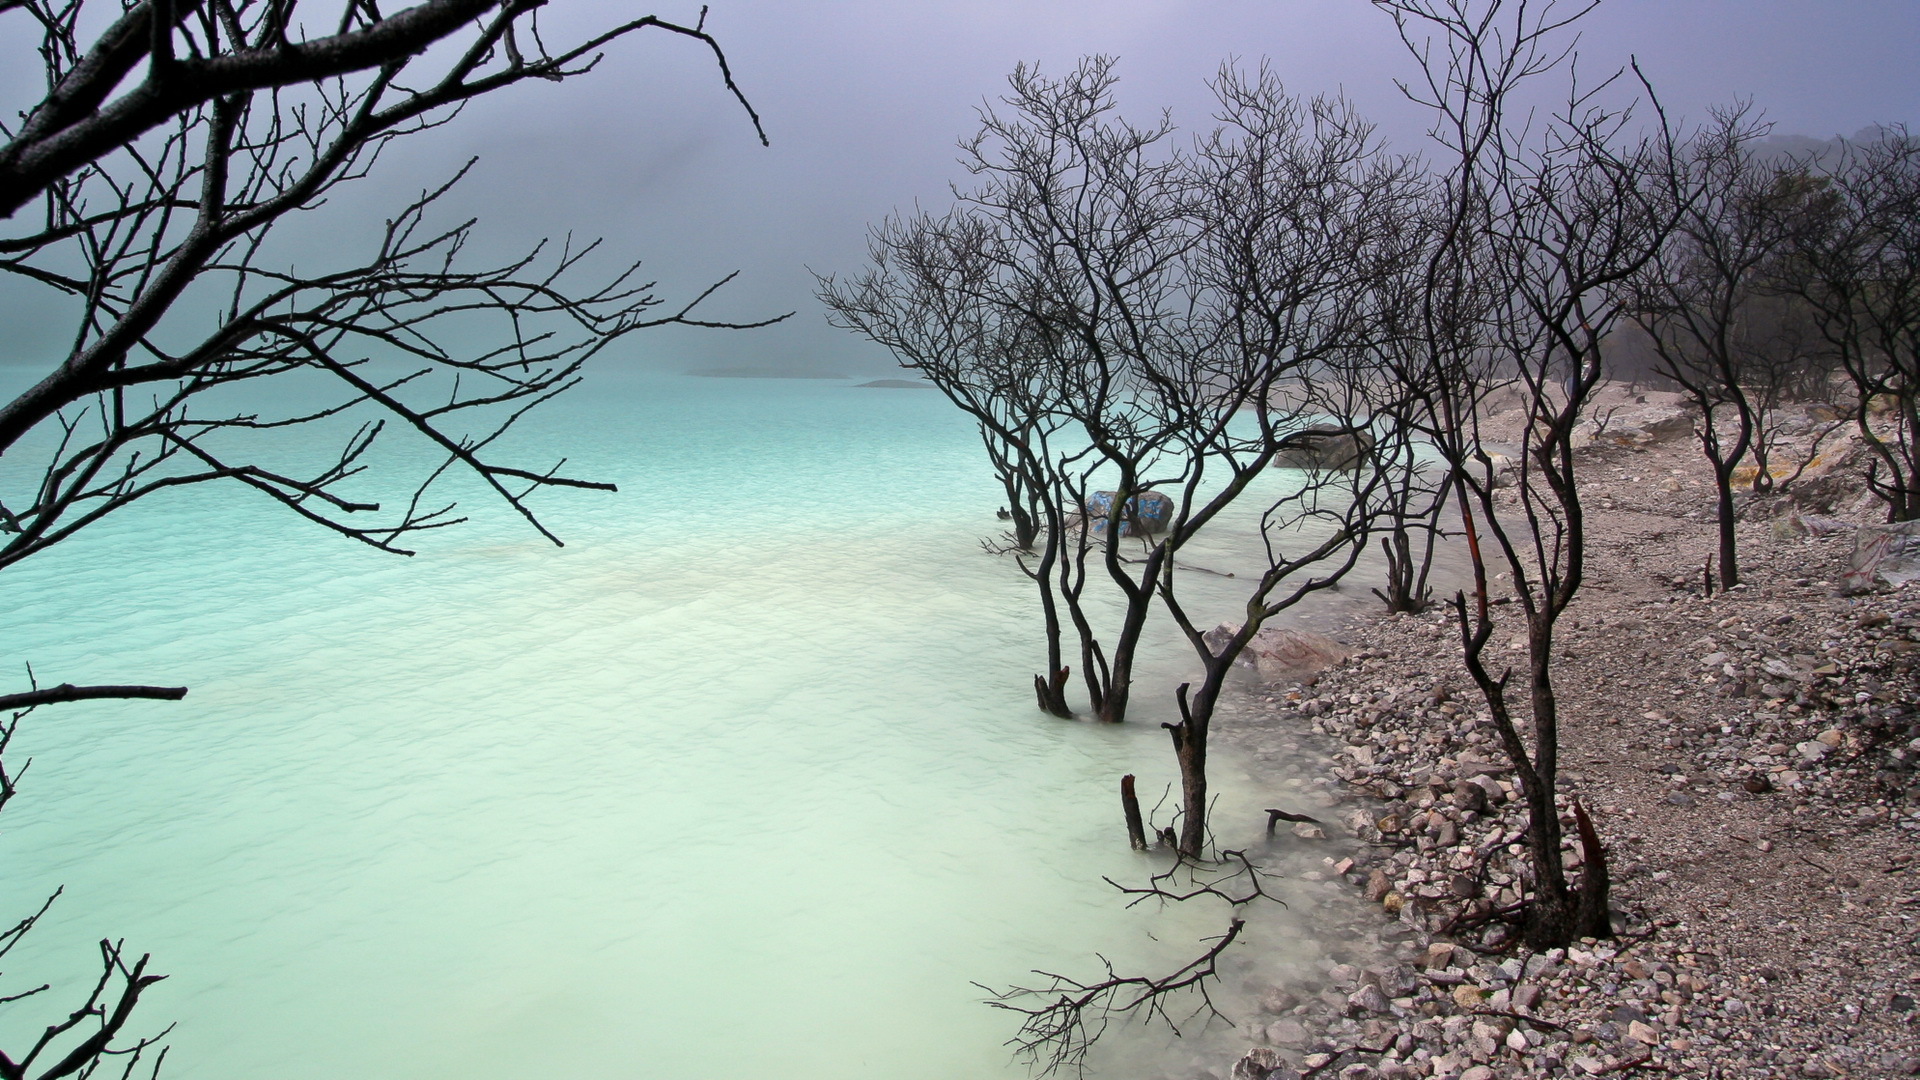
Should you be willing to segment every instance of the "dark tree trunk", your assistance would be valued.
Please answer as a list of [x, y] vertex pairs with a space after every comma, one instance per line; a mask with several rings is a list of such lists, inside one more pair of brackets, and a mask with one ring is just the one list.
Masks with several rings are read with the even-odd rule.
[[[1110, 546], [1107, 559], [1110, 571], [1116, 582], [1120, 582], [1127, 598], [1127, 608], [1120, 632], [1115, 639], [1111, 665], [1107, 674], [1105, 696], [1097, 712], [1101, 720], [1115, 723], [1124, 721], [1130, 697], [1131, 666], [1153, 601], [1152, 589], [1137, 586], [1119, 569], [1114, 549]], [[1141, 573], [1141, 581], [1151, 582], [1157, 579], [1162, 560], [1167, 556], [1162, 547], [1149, 556]], [[1117, 544], [1117, 537], [1109, 543]]]
[[1428, 599], [1424, 585], [1423, 567], [1415, 563], [1411, 532], [1404, 522], [1397, 521], [1392, 528], [1390, 535], [1380, 538], [1387, 565], [1386, 591], [1374, 590], [1386, 605], [1389, 613], [1417, 613], [1425, 609]]
[[1127, 774], [1122, 777], [1120, 788], [1124, 816], [1131, 847], [1136, 850], [1146, 850], [1148, 846], [1143, 818], [1135, 788], [1135, 775]]
[[1036, 568], [1031, 573], [1041, 597], [1047, 652], [1047, 673], [1034, 675], [1038, 707], [1043, 711], [1060, 718], [1069, 718], [1073, 714], [1064, 694], [1071, 669], [1064, 664], [1062, 652], [1062, 628], [1055, 595], [1053, 573], [1060, 553], [1060, 529], [1055, 526], [1048, 529], [1047, 540]]
[[1736, 544], [1736, 511], [1731, 479], [1732, 467], [1720, 466], [1715, 469], [1717, 492], [1719, 583], [1721, 591], [1729, 590], [1739, 583], [1739, 577]]
[[1016, 502], [1009, 506], [1009, 511], [1013, 525], [1013, 532], [1016, 548], [1031, 551], [1038, 536], [1038, 526], [1033, 516], [1027, 508]]
[[[1523, 936], [1530, 947], [1539, 950], [1568, 946], [1582, 936], [1609, 937], [1613, 935], [1608, 914], [1610, 880], [1597, 834], [1582, 808], [1577, 807], [1585, 870], [1578, 891], [1568, 885], [1561, 849], [1563, 835], [1554, 797], [1557, 784], [1557, 699], [1551, 678], [1552, 620], [1544, 611], [1529, 618], [1528, 629], [1531, 724], [1534, 752], [1529, 755], [1507, 704], [1507, 677], [1493, 678], [1484, 665], [1483, 649], [1493, 627], [1487, 622], [1467, 640], [1466, 659], [1469, 672], [1481, 690], [1515, 772], [1528, 810], [1527, 850], [1534, 874], [1533, 899], [1525, 915]], [[1467, 615], [1464, 597], [1455, 602], [1465, 624]]]
[[1064, 687], [1070, 675], [1070, 668], [1061, 667], [1052, 669], [1049, 675], [1035, 674], [1033, 678], [1039, 709], [1061, 718], [1069, 718], [1073, 715], [1065, 696]]
[[1218, 673], [1210, 670], [1200, 692], [1189, 700], [1190, 684], [1183, 683], [1177, 688], [1176, 696], [1181, 716], [1181, 722], [1162, 724], [1170, 733], [1180, 771], [1183, 811], [1178, 841], [1178, 852], [1192, 859], [1204, 856], [1207, 837], [1208, 782], [1207, 777], [1207, 746], [1211, 714], [1217, 697], [1218, 683], [1225, 669], [1224, 663]]

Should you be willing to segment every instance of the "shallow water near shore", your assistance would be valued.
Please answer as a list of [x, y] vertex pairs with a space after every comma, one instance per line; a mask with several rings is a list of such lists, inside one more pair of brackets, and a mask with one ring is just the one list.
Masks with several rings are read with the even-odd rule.
[[[620, 493], [556, 492], [536, 504], [568, 547], [554, 549], [481, 492], [459, 493], [474, 523], [423, 538], [417, 558], [386, 556], [317, 530], [237, 488], [158, 498], [0, 576], [5, 662], [31, 661], [42, 681], [189, 684], [184, 703], [91, 703], [44, 710], [25, 721], [12, 755], [36, 759], [4, 822], [0, 918], [11, 922], [62, 884], [67, 892], [9, 963], [7, 991], [55, 978], [67, 993], [13, 1006], [5, 1025], [27, 1031], [89, 980], [92, 941], [122, 937], [170, 977], [142, 1005], [142, 1032], [178, 1021], [165, 1074], [186, 1078], [457, 1077], [975, 1078], [1025, 1075], [1001, 1044], [1014, 1027], [971, 983], [1017, 983], [1031, 967], [1092, 975], [1097, 951], [1124, 968], [1159, 970], [1226, 926], [1223, 910], [1129, 911], [1101, 876], [1144, 877], [1119, 828], [1117, 777], [1138, 772], [1149, 802], [1174, 776], [1164, 731], [1185, 648], [1160, 626], [1137, 685], [1135, 721], [1117, 727], [1051, 720], [1034, 711], [1028, 680], [1040, 661], [1035, 602], [1012, 563], [980, 551], [999, 497], [969, 425], [937, 394], [854, 388], [839, 382], [701, 379], [609, 371], [526, 422], [520, 464], [569, 456], [568, 473], [618, 482]], [[1229, 754], [1215, 762], [1222, 843], [1257, 842], [1261, 791]], [[1262, 916], [1260, 962], [1277, 970], [1314, 952], [1313, 901], [1298, 898]], [[1212, 1044], [1151, 1037], [1095, 1076], [1156, 1076]], [[1194, 575], [1206, 612], [1227, 615], [1237, 582]], [[1235, 558], [1225, 538], [1206, 555], [1223, 570]]]

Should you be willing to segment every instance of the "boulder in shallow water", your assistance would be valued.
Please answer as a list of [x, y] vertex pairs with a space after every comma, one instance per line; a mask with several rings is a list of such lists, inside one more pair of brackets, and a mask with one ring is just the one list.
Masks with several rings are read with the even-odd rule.
[[1313, 425], [1284, 438], [1284, 447], [1275, 454], [1271, 463], [1272, 467], [1319, 471], [1350, 471], [1358, 468], [1365, 456], [1376, 445], [1373, 436], [1364, 430], [1354, 430], [1332, 425]]
[[[1158, 491], [1146, 491], [1127, 500], [1119, 523], [1121, 536], [1140, 534], [1152, 535], [1165, 532], [1174, 517], [1174, 501], [1168, 496]], [[1118, 493], [1111, 491], [1098, 491], [1087, 499], [1086, 510], [1092, 531], [1103, 534]]]
[[1257, 1047], [1248, 1051], [1232, 1068], [1230, 1080], [1278, 1080], [1282, 1076], [1298, 1076], [1291, 1069], [1287, 1068], [1285, 1059], [1273, 1049], [1265, 1047]]
[[[1239, 666], [1254, 668], [1263, 682], [1278, 683], [1299, 681], [1345, 661], [1352, 654], [1346, 646], [1327, 635], [1299, 628], [1267, 626], [1257, 631], [1236, 661]], [[1217, 652], [1240, 628], [1239, 624], [1223, 623], [1205, 634], [1206, 645]]]

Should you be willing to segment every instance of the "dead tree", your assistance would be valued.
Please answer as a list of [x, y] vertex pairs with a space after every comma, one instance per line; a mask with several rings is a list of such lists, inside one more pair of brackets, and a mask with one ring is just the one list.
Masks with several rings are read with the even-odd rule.
[[1740, 583], [1733, 476], [1745, 459], [1753, 456], [1765, 472], [1764, 454], [1754, 454], [1778, 397], [1765, 389], [1791, 362], [1774, 355], [1792, 344], [1755, 317], [1788, 236], [1783, 216], [1773, 205], [1780, 197], [1780, 172], [1756, 159], [1751, 144], [1766, 132], [1741, 108], [1722, 112], [1684, 144], [1656, 177], [1653, 189], [1677, 224], [1670, 238], [1625, 286], [1634, 322], [1644, 331], [1656, 357], [1656, 373], [1678, 385], [1702, 412], [1696, 433], [1715, 479], [1719, 586], [1723, 591]]
[[1381, 244], [1391, 255], [1382, 259], [1374, 282], [1376, 329], [1365, 344], [1378, 379], [1393, 389], [1382, 402], [1385, 434], [1375, 452], [1383, 473], [1381, 495], [1386, 511], [1379, 538], [1387, 566], [1386, 588], [1373, 590], [1391, 612], [1423, 611], [1432, 600], [1428, 583], [1437, 544], [1445, 534], [1443, 515], [1458, 486], [1454, 461], [1445, 451], [1464, 449], [1454, 418], [1474, 414], [1484, 397], [1504, 386], [1504, 378], [1489, 365], [1481, 341], [1489, 284], [1472, 272], [1474, 248], [1458, 239], [1470, 234], [1477, 201], [1451, 175], [1429, 173], [1391, 224], [1392, 235]]
[[1884, 503], [1889, 522], [1920, 519], [1920, 143], [1903, 128], [1894, 128], [1872, 142], [1849, 145], [1839, 160], [1818, 175], [1819, 184], [1799, 213], [1783, 288], [1805, 304], [1820, 336], [1846, 374], [1853, 390], [1850, 420], [1870, 454], [1869, 490]]
[[[1140, 127], [1118, 117], [1112, 91], [1116, 80], [1112, 59], [1095, 56], [1057, 80], [1022, 65], [1013, 74], [1001, 108], [983, 108], [981, 129], [962, 143], [962, 161], [977, 183], [959, 194], [960, 204], [992, 218], [1003, 241], [1000, 297], [1034, 333], [1032, 340], [1085, 454], [1064, 448], [1052, 469], [1059, 482], [1055, 504], [1066, 530], [1056, 572], [1070, 619], [1080, 636], [1082, 677], [1095, 715], [1106, 721], [1122, 721], [1128, 708], [1134, 658], [1152, 603], [1160, 556], [1148, 551], [1142, 564], [1129, 563], [1129, 505], [1156, 487], [1155, 473], [1178, 429], [1146, 400], [1153, 388], [1141, 365], [1151, 358], [1187, 351], [1180, 259], [1194, 243], [1186, 162], [1171, 146], [1171, 120]], [[1122, 596], [1120, 626], [1108, 638], [1098, 632], [1081, 598], [1092, 558]], [[1087, 509], [1095, 484], [1114, 492], [1102, 521]]]
[[[1335, 585], [1353, 566], [1372, 534], [1383, 472], [1374, 453], [1380, 394], [1395, 391], [1373, 375], [1363, 343], [1377, 331], [1381, 263], [1397, 251], [1383, 242], [1415, 187], [1411, 165], [1382, 154], [1369, 126], [1342, 101], [1291, 98], [1268, 69], [1250, 76], [1226, 67], [1215, 82], [1222, 125], [1195, 150], [1198, 241], [1185, 261], [1196, 313], [1191, 354], [1157, 356], [1141, 363], [1152, 401], [1177, 431], [1179, 509], [1149, 558], [1155, 590], [1203, 665], [1202, 679], [1178, 690], [1179, 721], [1167, 724], [1183, 780], [1179, 851], [1190, 859], [1201, 856], [1207, 837], [1207, 744], [1213, 714], [1231, 668], [1263, 625], [1310, 595]], [[1264, 564], [1246, 597], [1237, 625], [1219, 629], [1199, 623], [1184, 600], [1175, 557], [1181, 546], [1236, 501], [1282, 452], [1313, 453], [1300, 444], [1325, 445], [1328, 427], [1346, 452], [1289, 474], [1289, 483], [1263, 507]]]
[[[1485, 699], [1528, 806], [1534, 897], [1525, 915], [1527, 941], [1543, 948], [1610, 932], [1604, 855], [1592, 830], [1583, 830], [1587, 869], [1577, 890], [1566, 879], [1557, 795], [1559, 717], [1553, 655], [1555, 626], [1584, 581], [1586, 536], [1571, 440], [1584, 402], [1601, 377], [1601, 342], [1622, 314], [1617, 288], [1645, 264], [1673, 226], [1648, 196], [1647, 176], [1665, 142], [1635, 145], [1625, 135], [1630, 105], [1607, 109], [1598, 102], [1619, 77], [1583, 88], [1572, 71], [1569, 26], [1593, 5], [1520, 4], [1497, 0], [1375, 0], [1393, 19], [1425, 75], [1406, 92], [1436, 113], [1434, 135], [1449, 154], [1439, 231], [1425, 273], [1431, 298], [1422, 322], [1436, 386], [1435, 444], [1452, 470], [1475, 582], [1474, 595], [1456, 594], [1465, 665]], [[1487, 649], [1496, 625], [1490, 610], [1490, 566], [1506, 570], [1526, 633], [1526, 681], [1516, 688], [1511, 668], [1495, 674]], [[1520, 400], [1522, 422], [1511, 490], [1502, 490], [1492, 456], [1481, 445], [1481, 402], [1491, 385], [1506, 384]], [[1563, 102], [1546, 119], [1510, 110], [1517, 90], [1555, 72], [1566, 78]]]
[[[543, 247], [491, 263], [466, 252], [473, 222], [434, 220], [444, 186], [421, 193], [384, 224], [334, 245], [360, 254], [324, 269], [296, 262], [275, 228], [365, 175], [392, 141], [450, 122], [465, 102], [532, 80], [560, 82], [588, 73], [616, 41], [655, 30], [709, 49], [725, 86], [740, 98], [716, 40], [702, 28], [650, 16], [625, 20], [563, 47], [538, 28], [535, 0], [428, 0], [384, 14], [375, 4], [234, 0], [131, 0], [101, 12], [79, 0], [0, 0], [0, 18], [38, 37], [46, 90], [3, 111], [20, 120], [0, 126], [0, 272], [72, 329], [32, 386], [0, 405], [0, 453], [10, 460], [0, 492], [0, 570], [32, 556], [154, 493], [218, 481], [241, 484], [304, 519], [384, 551], [407, 554], [411, 537], [464, 520], [454, 502], [435, 499], [435, 481], [464, 470], [557, 545], [528, 500], [539, 488], [612, 486], [506, 458], [496, 443], [520, 416], [576, 383], [583, 365], [609, 343], [648, 326], [755, 326], [696, 315], [718, 284], [669, 304], [632, 267], [588, 278], [595, 245]], [[102, 944], [103, 974], [88, 998], [23, 1053], [0, 1053], [0, 1078], [91, 1075], [115, 1054], [124, 1076], [155, 1057], [151, 1043], [119, 1041], [139, 994], [158, 978], [112, 942]], [[58, 686], [0, 696], [2, 709], [106, 697], [178, 697], [179, 688]], [[398, 485], [372, 466], [390, 428], [430, 450], [436, 462]], [[307, 450], [316, 439], [333, 439], [334, 452], [316, 466]], [[303, 393], [246, 396], [262, 379]], [[477, 349], [457, 345], [478, 329], [494, 343]], [[0, 941], [8, 949], [34, 924], [34, 915]]]
[[1034, 675], [1037, 701], [1043, 710], [1064, 718], [1072, 714], [1064, 692], [1070, 672], [1063, 655], [1062, 591], [1071, 605], [1079, 594], [1056, 581], [1070, 526], [1052, 448], [1054, 437], [1068, 421], [1037, 338], [1040, 332], [1021, 312], [1023, 305], [1003, 293], [1004, 241], [997, 223], [983, 214], [956, 209], [937, 217], [927, 214], [891, 218], [869, 232], [869, 267], [844, 279], [821, 275], [818, 293], [832, 322], [886, 347], [903, 366], [921, 374], [973, 420], [1007, 498], [1014, 524], [1013, 545], [1022, 555], [1020, 565], [1038, 588], [1045, 623], [1046, 673]]

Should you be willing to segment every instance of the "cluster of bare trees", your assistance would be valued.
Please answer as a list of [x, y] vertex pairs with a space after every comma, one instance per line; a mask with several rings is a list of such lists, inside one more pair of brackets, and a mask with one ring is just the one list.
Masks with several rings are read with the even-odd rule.
[[[615, 21], [585, 39], [558, 43], [540, 24], [541, 0], [427, 0], [387, 10], [361, 0], [139, 0], [103, 5], [76, 0], [0, 0], [5, 31], [36, 42], [45, 82], [38, 99], [10, 104], [0, 128], [0, 274], [21, 307], [66, 322], [65, 344], [35, 383], [0, 407], [0, 568], [12, 565], [157, 492], [219, 481], [238, 483], [313, 523], [385, 551], [407, 554], [411, 536], [465, 520], [453, 501], [434, 498], [435, 484], [451, 472], [468, 472], [555, 544], [528, 500], [541, 487], [612, 487], [502, 456], [496, 441], [523, 414], [575, 384], [585, 362], [621, 336], [659, 325], [741, 326], [696, 314], [721, 283], [668, 303], [630, 264], [595, 276], [594, 245], [546, 247], [492, 260], [468, 251], [474, 221], [436, 221], [435, 204], [466, 170], [395, 208], [389, 221], [298, 259], [275, 229], [367, 174], [392, 142], [452, 122], [465, 103], [530, 80], [561, 82], [591, 71], [614, 43], [646, 33], [674, 35], [711, 52], [724, 82], [760, 129], [703, 20], [679, 23], [651, 15]], [[158, 1070], [163, 1051], [126, 1033], [136, 1003], [158, 977], [112, 942], [103, 942], [100, 981], [64, 1020], [0, 1056], [3, 1080]], [[0, 752], [28, 710], [86, 698], [181, 698], [184, 687], [59, 685], [0, 695]], [[434, 455], [424, 473], [408, 476], [372, 467], [392, 428]], [[0, 935], [1, 956], [35, 925], [34, 914]], [[13, 795], [18, 774], [0, 764], [0, 807]], [[48, 991], [42, 987], [0, 995], [0, 1005]], [[265, 380], [285, 393], [251, 394]]]
[[[1073, 638], [1092, 715], [1123, 720], [1142, 628], [1156, 604], [1180, 627], [1205, 675], [1177, 689], [1178, 722], [1168, 723], [1183, 779], [1176, 857], [1186, 866], [1208, 858], [1206, 733], [1228, 671], [1264, 622], [1345, 576], [1377, 541], [1387, 578], [1375, 591], [1393, 612], [1426, 608], [1433, 554], [1443, 535], [1464, 550], [1473, 582], [1450, 598], [1464, 665], [1482, 696], [1528, 807], [1532, 902], [1519, 915], [1523, 939], [1540, 949], [1610, 932], [1606, 852], [1587, 810], [1558, 796], [1559, 701], [1554, 664], [1556, 625], [1584, 584], [1587, 531], [1575, 452], [1610, 334], [1629, 326], [1648, 337], [1662, 372], [1700, 405], [1699, 440], [1719, 482], [1722, 583], [1735, 583], [1733, 477], [1749, 461], [1765, 476], [1778, 446], [1769, 419], [1792, 395], [1827, 391], [1833, 370], [1851, 379], [1853, 423], [1874, 454], [1870, 483], [1894, 517], [1920, 516], [1920, 277], [1920, 148], [1901, 132], [1826, 164], [1764, 157], [1757, 148], [1766, 128], [1747, 107], [1728, 109], [1691, 128], [1670, 121], [1635, 68], [1588, 81], [1574, 63], [1575, 24], [1594, 4], [1493, 0], [1376, 0], [1419, 65], [1404, 94], [1431, 112], [1432, 149], [1424, 160], [1388, 155], [1344, 102], [1288, 96], [1270, 71], [1219, 73], [1215, 128], [1182, 142], [1168, 118], [1135, 126], [1115, 114], [1112, 61], [1093, 58], [1059, 79], [1022, 67], [962, 152], [973, 186], [956, 186], [950, 209], [893, 217], [871, 231], [868, 268], [820, 284], [835, 322], [886, 346], [974, 418], [1014, 510], [1007, 545], [1040, 594], [1048, 668], [1033, 678], [1041, 708], [1066, 717]], [[1257, 500], [1266, 564], [1244, 588], [1244, 615], [1212, 633], [1197, 618], [1180, 574], [1180, 552], [1233, 504]], [[1110, 976], [1037, 990], [1024, 1049], [1056, 1052], [1084, 1037], [1083, 1013], [1122, 995], [1136, 1012], [1166, 1014], [1131, 997], [1159, 982]], [[1488, 650], [1504, 603], [1524, 630], [1524, 661], [1509, 668]], [[1333, 444], [1345, 452], [1274, 483], [1261, 474]], [[1570, 879], [1561, 846], [1570, 826], [1583, 846], [1582, 873]], [[1169, 983], [1189, 990], [1232, 934]], [[1486, 427], [1493, 397], [1519, 406], [1497, 432]], [[1103, 624], [1093, 598], [1118, 599], [1118, 628]]]
[[[1042, 709], [1066, 716], [1071, 632], [1091, 712], [1107, 722], [1126, 718], [1141, 635], [1157, 603], [1190, 642], [1206, 672], [1197, 687], [1180, 688], [1180, 721], [1169, 725], [1183, 779], [1179, 849], [1196, 856], [1205, 844], [1207, 727], [1231, 665], [1263, 623], [1351, 568], [1378, 513], [1379, 470], [1329, 469], [1261, 496], [1266, 564], [1247, 589], [1243, 618], [1223, 643], [1190, 609], [1180, 573], [1182, 549], [1250, 491], [1280, 452], [1329, 429], [1368, 440], [1393, 388], [1371, 378], [1365, 356], [1381, 321], [1379, 283], [1407, 253], [1391, 225], [1417, 196], [1421, 182], [1409, 162], [1384, 155], [1368, 127], [1341, 101], [1289, 97], [1271, 73], [1223, 70], [1216, 82], [1221, 124], [1191, 145], [1177, 147], [1169, 120], [1139, 127], [1115, 115], [1113, 62], [1095, 57], [1058, 80], [1021, 67], [1002, 106], [984, 110], [982, 129], [963, 143], [964, 164], [977, 181], [946, 211], [890, 219], [871, 232], [871, 267], [845, 279], [822, 278], [821, 295], [837, 322], [889, 347], [974, 418], [1016, 512], [1010, 545], [1040, 594], [1048, 669], [1033, 679]], [[1108, 598], [1118, 597], [1118, 627], [1103, 624]]]
[[[1740, 583], [1735, 533], [1742, 486], [1760, 494], [1783, 490], [1800, 477], [1829, 435], [1850, 426], [1868, 449], [1867, 488], [1884, 503], [1889, 520], [1908, 520], [1920, 513], [1914, 477], [1914, 343], [1920, 324], [1913, 267], [1920, 264], [1920, 235], [1912, 221], [1920, 199], [1920, 151], [1904, 130], [1883, 130], [1876, 140], [1844, 144], [1831, 156], [1782, 157], [1765, 153], [1766, 127], [1747, 106], [1722, 111], [1671, 153], [1656, 193], [1676, 227], [1626, 287], [1631, 316], [1654, 355], [1656, 375], [1682, 390], [1700, 414], [1695, 429], [1716, 484], [1718, 585], [1725, 589]], [[1839, 402], [1838, 415], [1797, 454], [1783, 453], [1778, 413], [1793, 401]]]
[[[872, 267], [846, 280], [824, 279], [821, 293], [837, 321], [888, 346], [974, 416], [1028, 527], [1012, 537], [1045, 610], [1050, 672], [1035, 679], [1044, 708], [1064, 715], [1063, 624], [1074, 626], [1093, 712], [1106, 721], [1124, 718], [1129, 672], [1149, 608], [1159, 603], [1191, 644], [1204, 676], [1176, 692], [1180, 718], [1169, 727], [1183, 781], [1177, 849], [1188, 860], [1206, 852], [1207, 731], [1230, 668], [1264, 622], [1347, 574], [1377, 537], [1387, 553], [1389, 607], [1423, 608], [1434, 539], [1444, 525], [1465, 537], [1475, 575], [1474, 593], [1455, 596], [1464, 654], [1519, 772], [1532, 812], [1538, 897], [1530, 935], [1543, 942], [1606, 929], [1604, 875], [1570, 887], [1560, 866], [1556, 701], [1550, 667], [1555, 623], [1581, 586], [1585, 539], [1571, 446], [1584, 402], [1601, 377], [1600, 343], [1628, 309], [1624, 287], [1672, 231], [1675, 212], [1657, 197], [1671, 139], [1629, 136], [1632, 112], [1600, 103], [1617, 79], [1586, 89], [1569, 79], [1563, 104], [1522, 131], [1509, 114], [1514, 94], [1569, 66], [1553, 42], [1570, 20], [1549, 8], [1441, 3], [1385, 3], [1427, 74], [1409, 93], [1434, 111], [1440, 153], [1429, 163], [1386, 154], [1344, 102], [1288, 96], [1269, 71], [1217, 77], [1218, 127], [1179, 147], [1167, 120], [1139, 128], [1113, 117], [1111, 62], [1091, 59], [1063, 80], [1016, 70], [1005, 114], [989, 108], [963, 159], [980, 186], [959, 190], [952, 210], [891, 220], [872, 232]], [[1266, 565], [1245, 587], [1243, 616], [1211, 634], [1190, 608], [1177, 557], [1194, 536], [1241, 498], [1258, 498]], [[1521, 677], [1489, 667], [1491, 576], [1503, 571], [1527, 624], [1529, 665]], [[1497, 464], [1481, 427], [1485, 398], [1499, 391], [1524, 404], [1523, 452]], [[1124, 611], [1109, 654], [1096, 633], [1085, 590], [1103, 569]], [[1171, 501], [1163, 532], [1132, 520], [1126, 507], [1156, 495]], [[1276, 483], [1256, 483], [1274, 462], [1309, 466]]]

